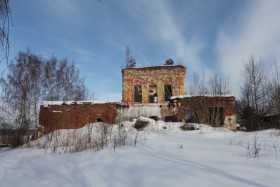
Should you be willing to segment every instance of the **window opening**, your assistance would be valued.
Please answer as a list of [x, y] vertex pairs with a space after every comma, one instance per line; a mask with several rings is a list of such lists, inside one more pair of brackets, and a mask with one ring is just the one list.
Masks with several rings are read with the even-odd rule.
[[157, 87], [154, 83], [153, 85], [150, 85], [149, 88], [149, 102], [152, 103], [157, 103]]
[[137, 85], [136, 87], [135, 85], [134, 92], [134, 102], [142, 102], [142, 89], [141, 85]]
[[172, 95], [172, 86], [169, 84], [165, 85], [164, 86], [164, 91], [165, 97], [165, 101], [168, 101]]

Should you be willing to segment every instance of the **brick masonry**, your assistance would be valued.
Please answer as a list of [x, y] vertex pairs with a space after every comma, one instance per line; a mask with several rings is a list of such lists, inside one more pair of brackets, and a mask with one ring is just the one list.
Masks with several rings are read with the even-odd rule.
[[42, 134], [46, 134], [54, 130], [59, 129], [75, 129], [80, 128], [87, 124], [96, 122], [100, 120], [106, 123], [111, 124], [116, 123], [117, 112], [119, 108], [125, 108], [126, 106], [125, 104], [111, 103], [100, 103], [96, 104], [92, 103], [88, 103], [76, 104], [75, 102], [71, 104], [51, 104], [47, 105], [45, 101], [45, 104], [40, 106], [39, 123], [39, 132]]
[[[209, 115], [209, 107], [217, 107], [223, 109], [223, 123], [230, 128], [235, 124], [234, 97], [212, 97], [198, 96], [173, 99], [171, 103], [165, 101], [165, 85], [171, 85], [172, 91], [172, 95], [185, 95], [185, 81], [186, 67], [179, 65], [163, 65], [165, 66], [135, 67], [122, 69], [122, 103], [115, 102], [109, 103], [80, 102], [62, 102], [59, 104], [56, 102], [49, 102], [53, 104], [46, 104], [47, 102], [41, 105], [40, 110], [38, 131], [42, 134], [46, 134], [57, 129], [75, 129], [80, 128], [87, 124], [96, 122], [100, 120], [109, 124], [115, 124], [118, 116], [118, 109], [128, 108], [129, 105], [137, 105], [139, 104], [144, 106], [151, 102], [151, 85], [156, 94], [156, 102], [152, 105], [160, 108], [160, 115], [163, 120], [167, 117], [176, 117], [173, 119], [180, 121], [184, 121], [186, 116], [185, 109], [188, 108], [192, 108], [196, 116], [202, 116], [202, 119], [195, 118], [194, 122], [207, 123], [207, 118]], [[141, 102], [135, 102], [135, 86], [141, 86]]]
[[186, 112], [186, 108], [192, 109], [194, 114], [193, 122], [202, 123], [206, 123], [210, 124], [209, 119], [209, 109], [212, 108], [219, 108], [223, 109], [221, 114], [223, 118], [223, 122], [222, 125], [227, 127], [231, 129], [235, 129], [236, 122], [236, 118], [234, 106], [234, 102], [235, 98], [232, 96], [194, 96], [192, 97], [188, 97], [178, 98], [173, 100], [175, 105], [177, 108], [177, 117], [179, 121], [181, 121], [185, 119]]
[[156, 66], [144, 67], [138, 68], [140, 67], [124, 68], [122, 71], [122, 102], [130, 104], [136, 103], [134, 99], [134, 91], [136, 85], [141, 85], [142, 89], [142, 103], [149, 103], [149, 87], [152, 85], [156, 85], [157, 97], [157, 103], [165, 103], [164, 92], [164, 85], [168, 84], [172, 86], [172, 95], [185, 95], [185, 81], [186, 67], [179, 65], [166, 65], [164, 66]]

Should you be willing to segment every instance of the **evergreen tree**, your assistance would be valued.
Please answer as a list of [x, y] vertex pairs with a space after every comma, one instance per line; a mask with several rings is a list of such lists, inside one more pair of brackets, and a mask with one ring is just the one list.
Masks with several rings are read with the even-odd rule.
[[130, 50], [129, 46], [126, 47], [125, 56], [125, 63], [126, 67], [135, 67], [136, 65], [136, 61], [134, 57], [132, 55], [131, 57]]

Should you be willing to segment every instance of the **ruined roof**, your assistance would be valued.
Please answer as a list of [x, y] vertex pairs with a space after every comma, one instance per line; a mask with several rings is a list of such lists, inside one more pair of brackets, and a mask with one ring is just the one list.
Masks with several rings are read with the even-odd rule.
[[137, 67], [139, 66], [131, 67], [126, 67], [121, 70], [132, 69], [155, 69], [168, 68], [177, 67], [186, 68], [185, 66], [181, 65], [155, 65], [153, 66], [145, 66]]
[[41, 106], [45, 106], [46, 107], [50, 105], [71, 105], [78, 104], [76, 105], [92, 104], [112, 104], [123, 105], [127, 105], [127, 104], [122, 102], [118, 102], [102, 101], [96, 101], [90, 100], [88, 101], [43, 101], [41, 102]]
[[178, 99], [190, 98], [195, 97], [210, 97], [208, 98], [215, 97], [234, 97], [233, 95], [225, 94], [201, 94], [197, 95], [183, 95], [173, 96], [170, 98], [171, 100]]

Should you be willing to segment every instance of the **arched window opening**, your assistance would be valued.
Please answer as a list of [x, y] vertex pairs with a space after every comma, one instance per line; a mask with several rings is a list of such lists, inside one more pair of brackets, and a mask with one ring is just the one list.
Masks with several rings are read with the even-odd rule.
[[103, 122], [103, 119], [101, 118], [97, 118], [97, 122]]

